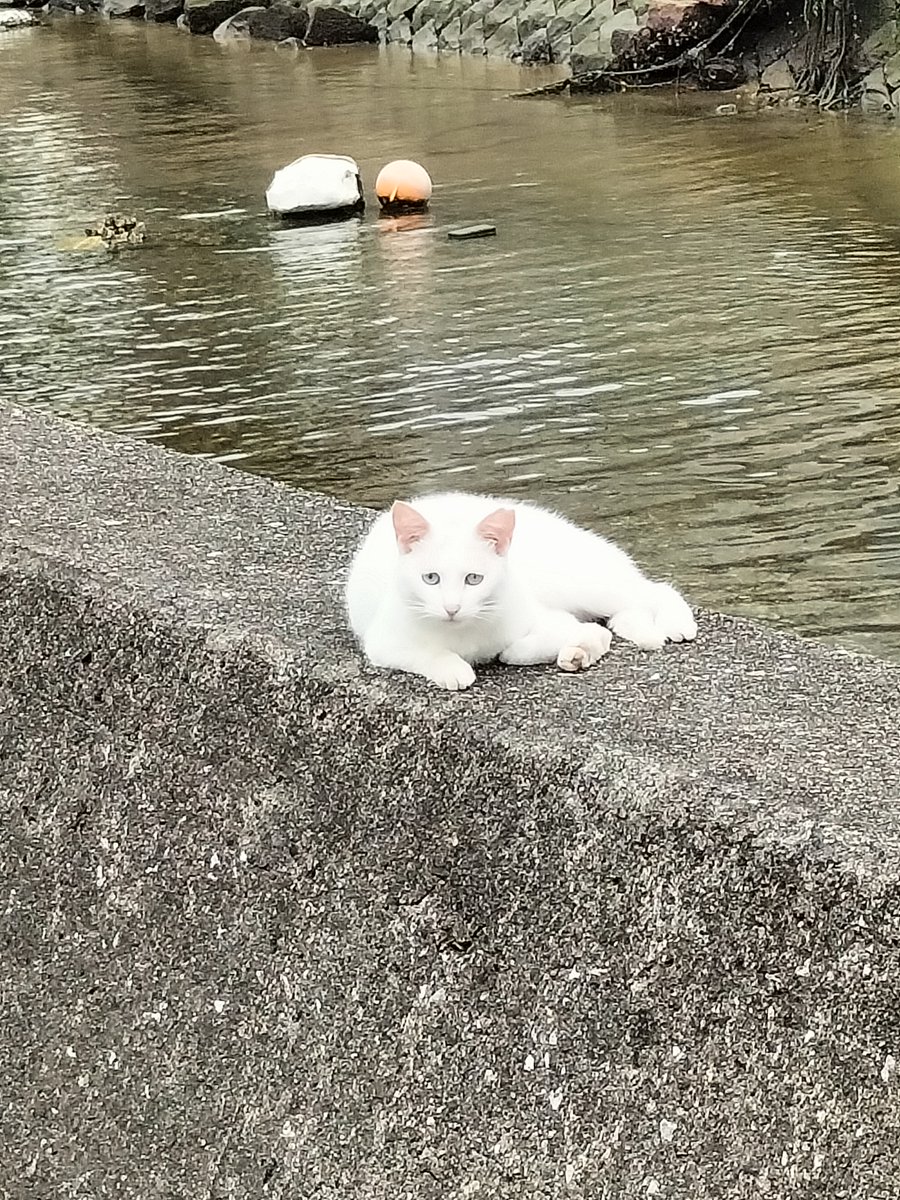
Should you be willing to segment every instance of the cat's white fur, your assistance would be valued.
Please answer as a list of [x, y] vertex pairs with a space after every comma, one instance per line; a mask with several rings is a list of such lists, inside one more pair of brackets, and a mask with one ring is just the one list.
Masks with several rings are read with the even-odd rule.
[[563, 670], [582, 670], [608, 651], [612, 633], [645, 649], [657, 649], [667, 641], [692, 640], [697, 628], [690, 608], [674, 587], [647, 579], [630, 557], [616, 545], [537, 505], [462, 493], [422, 496], [380, 515], [364, 538], [351, 565], [345, 596], [351, 625], [372, 664], [422, 675], [441, 687], [455, 690], [469, 687], [476, 677], [471, 665], [498, 657], [506, 663], [525, 664], [556, 661]]

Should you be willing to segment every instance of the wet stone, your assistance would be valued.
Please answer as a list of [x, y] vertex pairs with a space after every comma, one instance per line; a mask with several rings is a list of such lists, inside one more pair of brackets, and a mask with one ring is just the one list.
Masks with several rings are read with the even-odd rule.
[[309, 13], [304, 7], [278, 3], [266, 8], [256, 9], [249, 18], [247, 25], [250, 36], [257, 39], [280, 42], [290, 37], [302, 42], [306, 39], [310, 23]]

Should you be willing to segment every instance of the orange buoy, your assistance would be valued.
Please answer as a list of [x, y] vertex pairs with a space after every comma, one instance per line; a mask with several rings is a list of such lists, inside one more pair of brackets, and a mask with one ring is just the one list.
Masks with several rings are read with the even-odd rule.
[[409, 160], [396, 160], [383, 167], [376, 180], [375, 191], [382, 208], [388, 211], [425, 209], [432, 194], [432, 181], [426, 170], [419, 164]]

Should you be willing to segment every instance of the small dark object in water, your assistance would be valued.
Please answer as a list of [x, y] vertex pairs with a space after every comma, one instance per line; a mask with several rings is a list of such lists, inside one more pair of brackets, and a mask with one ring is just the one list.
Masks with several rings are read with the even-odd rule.
[[428, 207], [428, 200], [391, 200], [384, 198], [379, 198], [380, 207], [380, 215], [387, 217], [425, 212]]
[[135, 245], [143, 243], [145, 239], [145, 225], [134, 217], [127, 215], [107, 213], [102, 221], [95, 226], [86, 227], [85, 231], [86, 237], [100, 237], [107, 249], [113, 251], [120, 249], [123, 245]]
[[699, 56], [695, 68], [697, 81], [700, 87], [709, 90], [726, 90], [735, 88], [746, 81], [746, 73], [742, 64], [736, 60], [722, 56], [716, 57]]
[[351, 218], [361, 216], [364, 210], [364, 202], [361, 200], [356, 204], [333, 209], [304, 211], [293, 213], [280, 213], [274, 214], [285, 227], [313, 227], [338, 223], [346, 221]]
[[487, 224], [481, 224], [448, 231], [448, 238], [457, 240], [487, 237], [496, 235], [496, 226]]

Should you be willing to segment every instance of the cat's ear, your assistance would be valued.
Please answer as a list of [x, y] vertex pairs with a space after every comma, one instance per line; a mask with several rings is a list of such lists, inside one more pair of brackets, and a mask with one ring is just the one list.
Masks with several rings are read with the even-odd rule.
[[513, 534], [515, 523], [515, 510], [506, 508], [500, 508], [490, 514], [481, 521], [477, 527], [476, 532], [478, 536], [492, 544], [497, 554], [502, 556], [507, 553]]
[[426, 519], [411, 506], [401, 501], [395, 501], [391, 509], [391, 514], [398, 545], [402, 553], [409, 553], [415, 543], [421, 540], [428, 532], [430, 527]]

